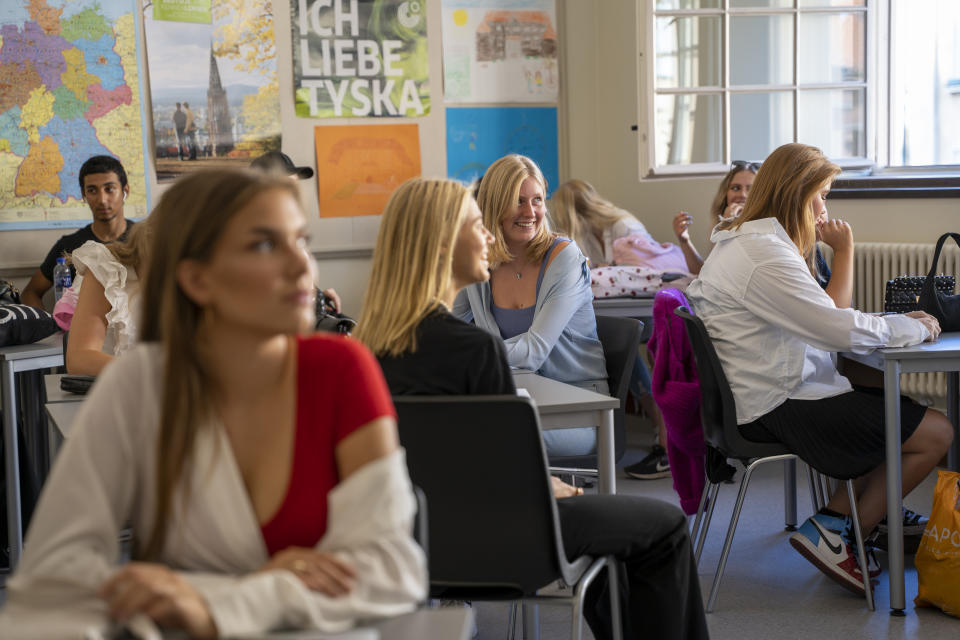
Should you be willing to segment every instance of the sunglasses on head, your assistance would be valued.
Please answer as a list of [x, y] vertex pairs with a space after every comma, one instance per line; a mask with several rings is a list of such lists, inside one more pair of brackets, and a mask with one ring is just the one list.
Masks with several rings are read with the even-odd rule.
[[736, 160], [731, 163], [730, 169], [742, 170], [747, 169], [755, 173], [760, 169], [761, 163], [757, 162], [751, 162], [740, 160]]

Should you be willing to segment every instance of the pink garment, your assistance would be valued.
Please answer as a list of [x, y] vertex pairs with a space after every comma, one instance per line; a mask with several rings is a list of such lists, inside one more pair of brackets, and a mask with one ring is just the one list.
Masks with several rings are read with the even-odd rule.
[[61, 297], [55, 304], [52, 315], [60, 329], [67, 332], [70, 328], [78, 299], [78, 293], [71, 287], [65, 291]]
[[667, 434], [666, 446], [674, 487], [680, 498], [681, 507], [687, 515], [696, 513], [705, 482], [705, 460], [706, 450], [700, 413], [701, 398], [694, 356], [682, 319], [672, 313], [678, 306], [690, 307], [682, 292], [676, 289], [663, 289], [655, 295], [653, 310], [653, 332], [647, 346], [654, 358], [652, 377], [652, 395], [663, 416]]
[[688, 273], [688, 267], [682, 251], [680, 247], [671, 243], [658, 243], [645, 233], [636, 233], [621, 237], [613, 241], [613, 260], [616, 265], [623, 265], [644, 267], [661, 272], [669, 272]]

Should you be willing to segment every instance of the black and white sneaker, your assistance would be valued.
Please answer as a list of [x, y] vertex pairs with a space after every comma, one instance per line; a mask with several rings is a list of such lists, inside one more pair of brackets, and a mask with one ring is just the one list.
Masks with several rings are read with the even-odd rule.
[[[922, 535], [930, 519], [905, 507], [903, 509], [903, 535], [907, 537], [912, 536], [922, 536]], [[880, 534], [885, 537], [888, 531], [888, 526], [887, 519], [885, 516], [879, 523], [877, 528]]]
[[654, 445], [648, 455], [639, 462], [629, 466], [624, 469], [625, 473], [632, 478], [641, 479], [655, 479], [667, 477], [671, 475], [669, 462], [666, 450], [660, 445]]

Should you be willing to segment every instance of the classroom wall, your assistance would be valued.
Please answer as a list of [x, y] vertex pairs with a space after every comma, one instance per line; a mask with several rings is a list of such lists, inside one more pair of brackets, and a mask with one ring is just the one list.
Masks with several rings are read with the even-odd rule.
[[[561, 181], [575, 176], [592, 182], [605, 196], [637, 215], [657, 239], [672, 240], [671, 218], [681, 208], [695, 215], [693, 234], [697, 247], [708, 248], [707, 210], [719, 178], [639, 178], [638, 142], [645, 126], [637, 109], [639, 90], [638, 59], [645, 47], [638, 23], [637, 5], [644, 0], [557, 0], [558, 31], [561, 35], [561, 87], [559, 107]], [[431, 113], [421, 118], [358, 118], [327, 120], [295, 118], [292, 97], [291, 51], [289, 2], [275, 0], [277, 49], [285, 152], [297, 163], [315, 166], [313, 151], [313, 126], [328, 124], [390, 124], [409, 121], [419, 123], [422, 173], [426, 176], [445, 176], [445, 107], [442, 99], [441, 0], [428, 1], [429, 64], [431, 88]], [[359, 315], [370, 266], [370, 256], [380, 217], [319, 219], [315, 180], [301, 183], [323, 287], [336, 287], [349, 314]], [[896, 200], [836, 200], [829, 203], [831, 215], [850, 221], [858, 241], [932, 242], [944, 230], [957, 228], [957, 199], [900, 199]], [[22, 284], [64, 230], [0, 231], [0, 273]], [[154, 203], [164, 188], [152, 181], [151, 190]], [[630, 131], [633, 124], [641, 124], [639, 132]]]

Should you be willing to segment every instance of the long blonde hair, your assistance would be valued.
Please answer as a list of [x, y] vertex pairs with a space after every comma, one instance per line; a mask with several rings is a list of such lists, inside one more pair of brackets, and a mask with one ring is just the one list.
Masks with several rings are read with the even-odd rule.
[[572, 179], [563, 184], [554, 192], [551, 204], [550, 216], [556, 231], [566, 234], [580, 246], [584, 247], [583, 238], [593, 233], [601, 233], [621, 219], [620, 209], [600, 195], [592, 185], [585, 181], [577, 179]]
[[[493, 234], [494, 242], [489, 251], [491, 269], [505, 262], [509, 262], [513, 257], [506, 245], [501, 224], [506, 215], [516, 209], [522, 184], [528, 178], [533, 178], [541, 185], [546, 199], [547, 183], [541, 171], [534, 161], [526, 156], [512, 154], [503, 157], [494, 162], [483, 175], [477, 197], [477, 203], [483, 215], [483, 223]], [[553, 235], [549, 227], [548, 219], [545, 215], [536, 237], [529, 244], [526, 251], [526, 258], [533, 263], [540, 263], [553, 241]]]
[[830, 184], [841, 168], [827, 159], [820, 149], [800, 143], [790, 143], [782, 146], [773, 151], [763, 164], [758, 172], [749, 197], [741, 214], [729, 224], [730, 228], [737, 229], [747, 221], [771, 217], [778, 220], [801, 253], [810, 263], [816, 240], [816, 230], [811, 201], [819, 191]]
[[142, 341], [162, 343], [165, 362], [160, 422], [156, 451], [156, 512], [153, 525], [145, 544], [137, 540], [136, 557], [151, 559], [158, 557], [164, 546], [166, 530], [173, 507], [173, 497], [178, 484], [188, 482], [185, 470], [189, 465], [196, 436], [211, 416], [212, 383], [208, 369], [200, 356], [196, 335], [204, 310], [192, 301], [181, 288], [175, 275], [182, 260], [209, 261], [224, 230], [232, 218], [257, 196], [271, 190], [284, 191], [299, 201], [297, 187], [290, 180], [251, 171], [231, 169], [194, 172], [181, 178], [165, 192], [150, 217], [153, 222], [154, 238], [142, 288], [143, 306]]
[[731, 168], [723, 177], [711, 205], [710, 211], [712, 218], [711, 225], [714, 225], [722, 219], [728, 205], [727, 198], [727, 193], [734, 177], [738, 174], [745, 171], [756, 175], [758, 171], [756, 163], [744, 163], [736, 162]]
[[414, 178], [405, 182], [393, 193], [382, 215], [373, 260], [372, 270], [364, 301], [362, 313], [353, 336], [362, 342], [376, 355], [398, 355], [416, 350], [416, 329], [424, 317], [438, 307], [452, 284], [453, 251], [457, 235], [466, 217], [471, 197], [470, 189], [461, 184], [450, 180]]
[[132, 227], [124, 241], [110, 243], [106, 245], [111, 254], [123, 265], [136, 271], [141, 279], [144, 275], [146, 264], [148, 262], [153, 239], [153, 224], [152, 215]]

